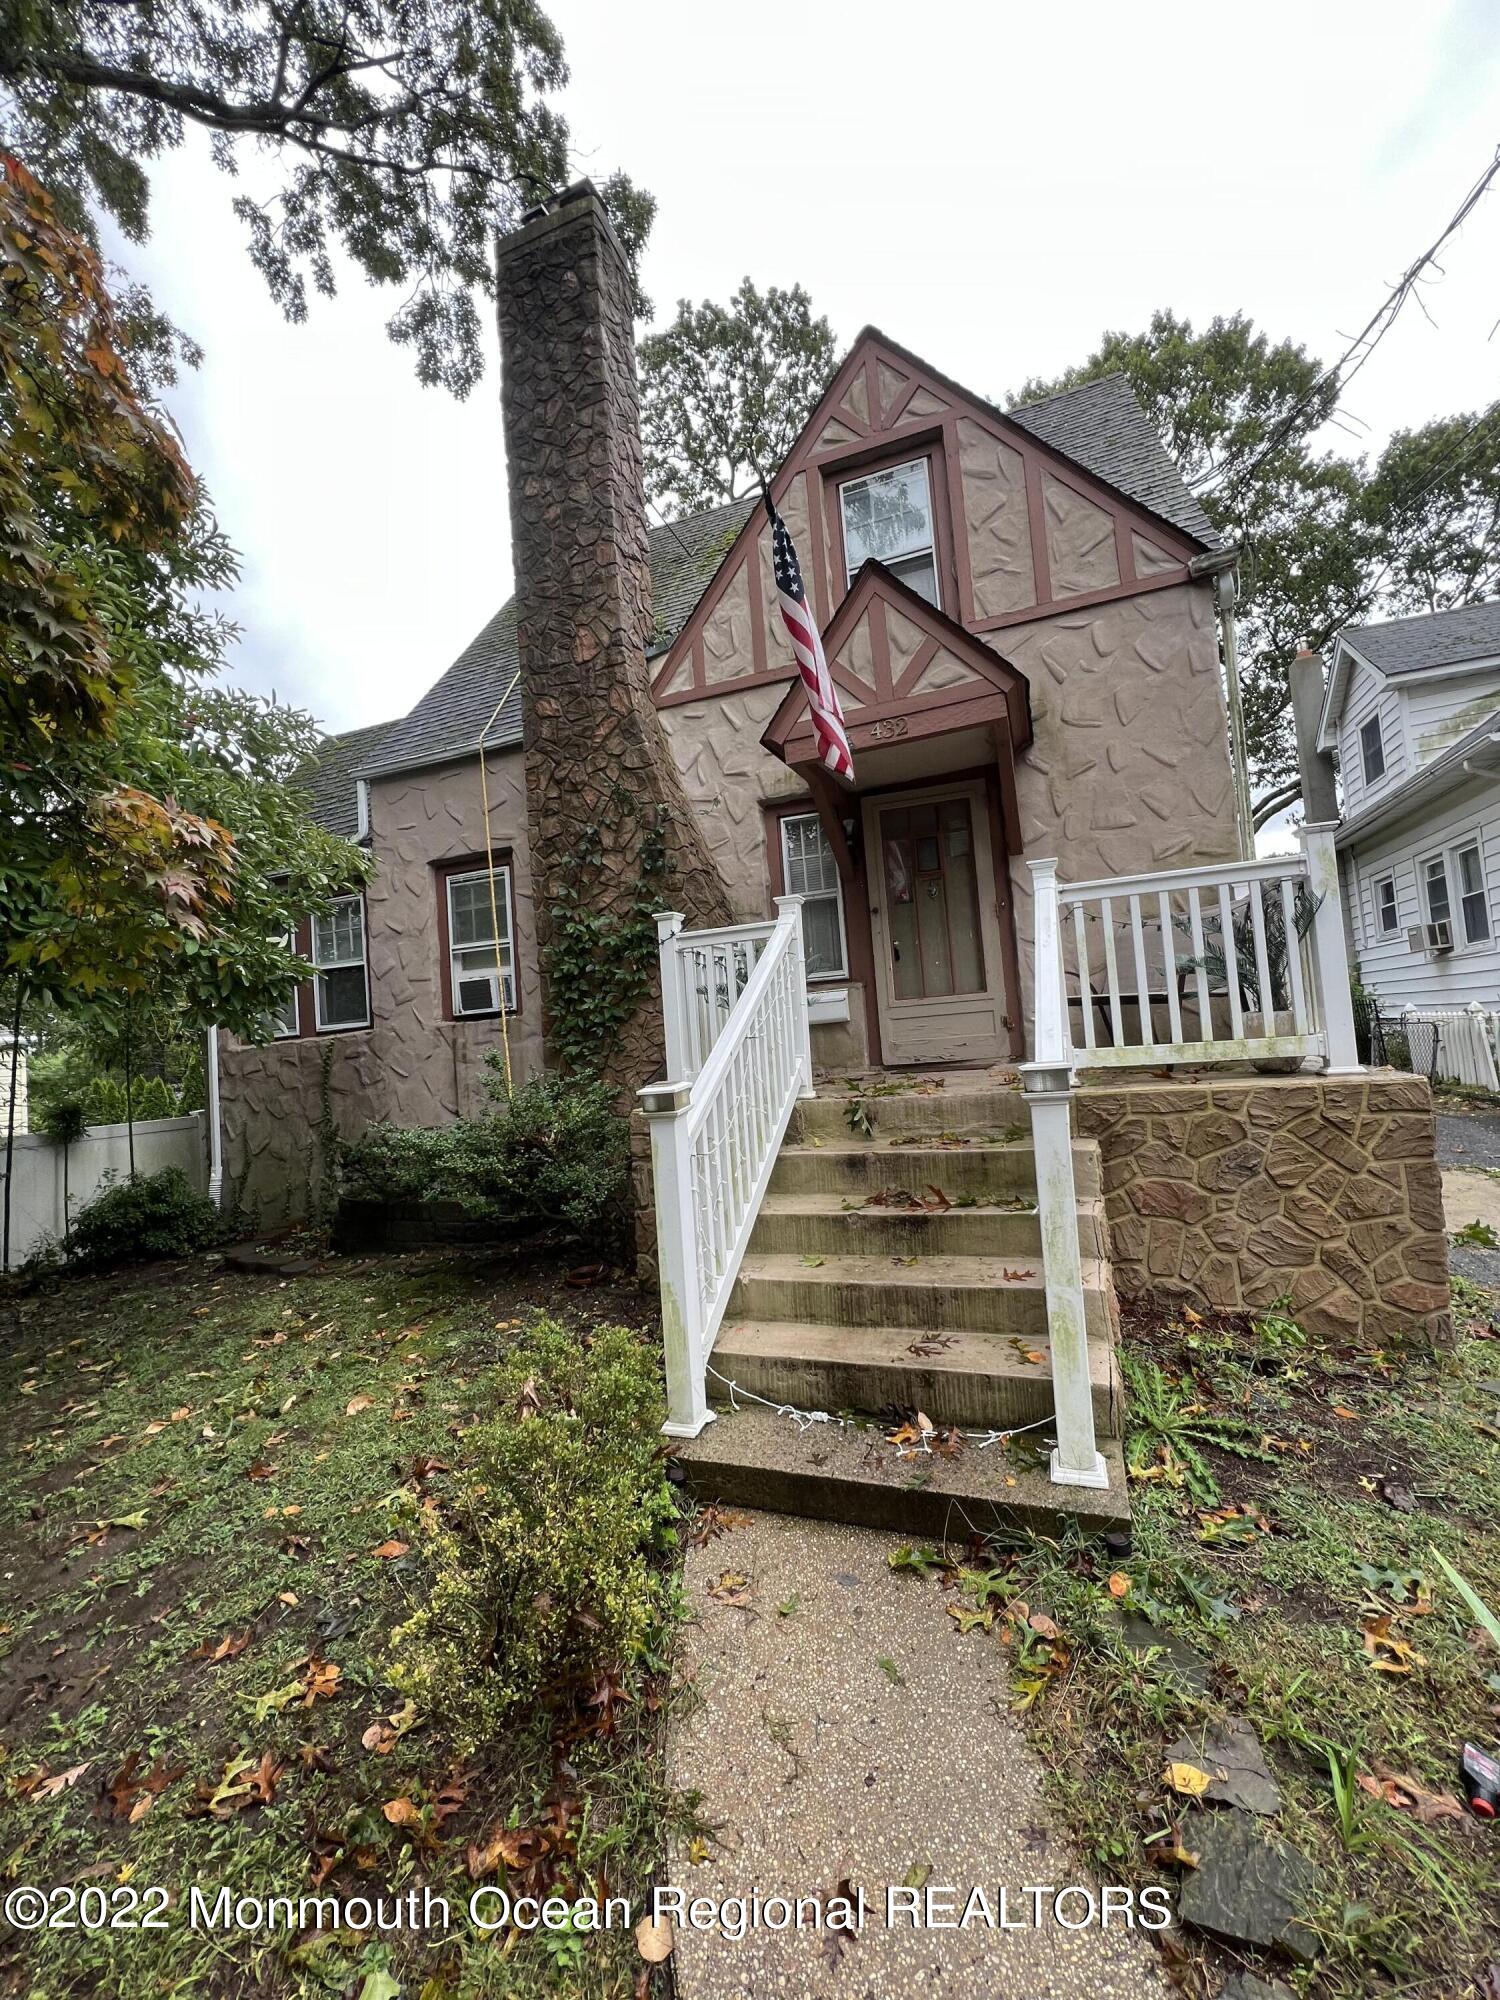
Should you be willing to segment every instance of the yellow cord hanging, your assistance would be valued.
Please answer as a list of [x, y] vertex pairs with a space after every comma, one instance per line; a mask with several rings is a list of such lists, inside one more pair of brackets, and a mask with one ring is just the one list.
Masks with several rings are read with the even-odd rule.
[[[500, 955], [500, 938], [487, 779], [485, 739], [521, 677], [518, 670], [480, 733], [478, 741], [486, 864], [493, 933], [495, 940], [499, 983], [503, 1054], [507, 1095], [513, 1094], [513, 1077], [508, 1031], [508, 1010], [505, 1004], [504, 973]], [[513, 986], [518, 994], [519, 971], [517, 947], [514, 932], [514, 910], [511, 906], [512, 934], [509, 940]]]

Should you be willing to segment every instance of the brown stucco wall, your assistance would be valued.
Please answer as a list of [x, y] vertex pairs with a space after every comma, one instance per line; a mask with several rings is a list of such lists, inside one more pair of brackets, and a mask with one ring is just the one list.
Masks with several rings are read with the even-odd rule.
[[[376, 870], [366, 892], [372, 1027], [248, 1048], [226, 1040], [220, 1057], [226, 1186], [264, 1226], [306, 1214], [316, 1199], [320, 1176], [319, 1141], [326, 1064], [328, 1111], [340, 1136], [352, 1136], [375, 1120], [434, 1127], [487, 1105], [485, 1055], [502, 1045], [498, 1020], [445, 1021], [434, 864], [482, 853], [484, 826], [478, 763], [473, 759], [374, 781], [370, 787], [371, 850]], [[514, 1074], [525, 1077], [541, 1067], [540, 1006], [521, 753], [491, 753], [488, 764], [492, 844], [511, 851], [521, 1006], [508, 1023]]]
[[1124, 1297], [1155, 1293], [1198, 1300], [1216, 1309], [1258, 1311], [1289, 1294], [1296, 1317], [1318, 1339], [1374, 1346], [1419, 1332], [1438, 1343], [1451, 1337], [1446, 1245], [1432, 1103], [1426, 1080], [1376, 1072], [1352, 1078], [1259, 1078], [1083, 1088], [1074, 1100], [1077, 1130], [1100, 1143], [1115, 1284]]

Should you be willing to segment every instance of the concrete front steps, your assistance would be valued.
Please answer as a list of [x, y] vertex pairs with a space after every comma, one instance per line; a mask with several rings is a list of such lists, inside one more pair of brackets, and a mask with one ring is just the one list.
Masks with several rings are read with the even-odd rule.
[[964, 1538], [977, 1518], [1019, 1517], [1115, 1526], [1130, 1516], [1120, 1452], [1121, 1396], [1097, 1146], [1076, 1142], [1074, 1164], [1095, 1423], [1112, 1482], [1107, 1490], [1058, 1487], [996, 1446], [982, 1451], [972, 1439], [956, 1457], [899, 1458], [879, 1423], [806, 1425], [747, 1400], [732, 1409], [730, 1388], [769, 1403], [832, 1414], [919, 1411], [941, 1430], [1006, 1431], [1044, 1422], [1054, 1405], [1032, 1149], [1020, 1094], [957, 1075], [938, 1086], [862, 1096], [875, 1130], [853, 1131], [846, 1116], [851, 1093], [834, 1087], [800, 1106], [778, 1159], [718, 1336], [708, 1388], [719, 1419], [678, 1452], [694, 1489], [727, 1502]]

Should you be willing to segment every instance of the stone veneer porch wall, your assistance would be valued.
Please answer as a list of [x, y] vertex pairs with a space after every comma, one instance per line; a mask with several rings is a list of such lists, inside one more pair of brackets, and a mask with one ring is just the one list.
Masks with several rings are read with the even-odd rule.
[[1274, 1077], [1084, 1086], [1074, 1100], [1077, 1129], [1100, 1142], [1115, 1284], [1124, 1297], [1151, 1292], [1194, 1299], [1223, 1310], [1262, 1310], [1285, 1294], [1306, 1330], [1323, 1340], [1374, 1346], [1420, 1328], [1436, 1342], [1451, 1337], [1446, 1245], [1432, 1103], [1426, 1080], [1390, 1073], [1341, 1078]]

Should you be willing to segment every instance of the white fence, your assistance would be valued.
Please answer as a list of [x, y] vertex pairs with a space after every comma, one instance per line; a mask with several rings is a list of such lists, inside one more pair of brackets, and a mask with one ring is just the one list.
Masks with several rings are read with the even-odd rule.
[[1463, 1009], [1427, 1010], [1409, 1006], [1403, 1010], [1398, 1023], [1385, 1019], [1387, 1033], [1397, 1027], [1411, 1039], [1410, 1030], [1414, 1023], [1431, 1024], [1436, 1030], [1435, 1075], [1441, 1079], [1500, 1094], [1500, 1010], [1487, 1009], [1476, 1000]]
[[[14, 1142], [11, 1195], [10, 1267], [18, 1266], [49, 1239], [61, 1240], [64, 1235], [64, 1147], [35, 1133]], [[207, 1168], [203, 1114], [136, 1122], [134, 1137], [136, 1172], [154, 1173], [170, 1166], [180, 1167], [198, 1192], [206, 1190]], [[110, 1175], [123, 1180], [129, 1169], [129, 1127], [123, 1123], [89, 1127], [67, 1150], [68, 1211], [73, 1218]], [[0, 1178], [4, 1172], [3, 1136], [0, 1132]]]
[[680, 914], [658, 917], [668, 1080], [639, 1092], [650, 1125], [668, 1397], [667, 1434], [694, 1437], [711, 1418], [705, 1389], [709, 1355], [794, 1106], [813, 1091], [800, 898], [778, 898], [776, 922], [723, 931], [684, 933]]

